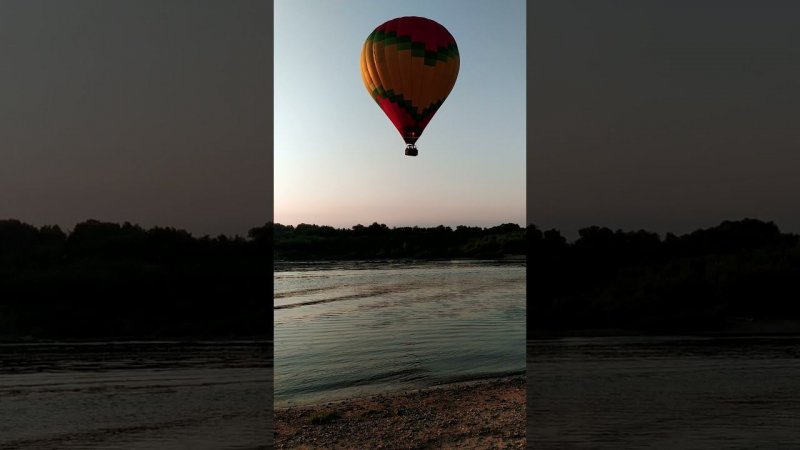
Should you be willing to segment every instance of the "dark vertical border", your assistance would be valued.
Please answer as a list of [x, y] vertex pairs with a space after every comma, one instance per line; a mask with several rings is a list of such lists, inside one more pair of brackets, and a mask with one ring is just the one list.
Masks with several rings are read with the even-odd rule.
[[[264, 25], [266, 29], [266, 35], [270, 37], [264, 44], [264, 50], [266, 58], [266, 75], [264, 81], [267, 86], [266, 97], [269, 104], [267, 115], [264, 119], [264, 131], [269, 137], [268, 141], [271, 145], [263, 151], [268, 152], [267, 165], [265, 169], [265, 175], [271, 190], [268, 196], [267, 212], [267, 221], [270, 223], [274, 222], [274, 97], [274, 0], [265, 0], [268, 6], [266, 19]], [[269, 400], [267, 418], [268, 416], [266, 448], [274, 448], [274, 424], [273, 420], [274, 388], [274, 318], [271, 313], [269, 327], [269, 338], [270, 342], [268, 354], [269, 362], [268, 369], [269, 373], [268, 378]], [[273, 259], [272, 244], [269, 244], [269, 255], [263, 255], [269, 259], [270, 273], [264, 275], [269, 281], [269, 292], [273, 292], [272, 258]], [[270, 310], [271, 312], [273, 299], [270, 299]]]
[[[267, 73], [264, 81], [268, 87], [266, 91], [269, 104], [268, 114], [264, 121], [265, 133], [269, 135], [271, 144], [274, 140], [274, 0], [266, 0], [269, 6], [265, 26], [269, 41], [264, 43], [264, 48], [267, 64]], [[272, 222], [274, 218], [274, 148], [270, 144], [270, 148], [264, 150], [268, 152], [268, 164], [266, 172], [268, 183], [273, 191], [268, 197], [268, 213], [267, 217], [268, 221]]]
[[[533, 208], [531, 204], [532, 199], [533, 181], [531, 177], [533, 166], [535, 162], [535, 137], [532, 131], [533, 127], [532, 121], [535, 96], [534, 83], [535, 77], [532, 70], [534, 66], [535, 54], [532, 38], [535, 20], [534, 8], [535, 2], [526, 2], [526, 61], [525, 65], [526, 75], [526, 200], [526, 228], [533, 224], [533, 219], [531, 215]], [[530, 387], [533, 381], [532, 377], [534, 372], [531, 366], [530, 347], [527, 343], [527, 333], [530, 329], [530, 316], [528, 315], [531, 310], [531, 289], [526, 289], [526, 380], [527, 391], [526, 400], [526, 448], [534, 448], [531, 439], [534, 435], [533, 430], [533, 405], [535, 400], [531, 395], [532, 391]], [[530, 267], [530, 256], [526, 265], [526, 276], [527, 286], [530, 286], [533, 274]], [[531, 235], [526, 234], [529, 240]]]

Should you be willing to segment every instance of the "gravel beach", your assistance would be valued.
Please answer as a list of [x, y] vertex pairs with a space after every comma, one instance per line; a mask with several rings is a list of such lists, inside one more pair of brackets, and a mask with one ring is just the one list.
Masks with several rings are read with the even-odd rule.
[[525, 408], [526, 388], [524, 375], [448, 385], [420, 390], [367, 397], [314, 405], [275, 409], [275, 449], [414, 449], [429, 448], [472, 449], [525, 449], [525, 436], [526, 418]]

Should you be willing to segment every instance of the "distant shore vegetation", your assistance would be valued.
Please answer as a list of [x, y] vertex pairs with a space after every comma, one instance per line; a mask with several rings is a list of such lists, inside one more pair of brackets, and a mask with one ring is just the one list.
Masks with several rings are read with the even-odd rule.
[[580, 229], [578, 238], [569, 243], [558, 230], [542, 230], [534, 225], [503, 224], [492, 227], [390, 227], [377, 223], [342, 229], [313, 224], [287, 225], [269, 223], [249, 230], [246, 236], [196, 237], [186, 231], [168, 227], [143, 228], [127, 222], [121, 224], [88, 220], [66, 232], [54, 225], [37, 227], [12, 219], [0, 221], [0, 339], [197, 338], [271, 337], [273, 262], [349, 260], [527, 259], [528, 336], [614, 333], [618, 330], [647, 334], [740, 329], [752, 331], [765, 323], [800, 323], [800, 235], [781, 232], [775, 223], [751, 219], [729, 221], [680, 236], [643, 231], [624, 231], [595, 226]]
[[180, 337], [204, 338], [231, 337], [270, 337], [272, 332], [271, 265], [269, 242], [252, 237], [195, 237], [186, 231], [168, 227], [143, 228], [129, 223], [120, 224], [90, 220], [76, 224], [69, 234], [57, 226], [36, 227], [16, 220], [0, 220], [0, 339], [28, 338], [41, 339], [85, 339], [108, 338], [154, 339]]
[[528, 294], [527, 327], [529, 337], [546, 335], [649, 334], [707, 333], [758, 334], [800, 333], [800, 240], [798, 234], [782, 233], [776, 223], [750, 219], [725, 221], [717, 226], [679, 236], [669, 233], [662, 238], [658, 234], [645, 231], [624, 231], [594, 226], [580, 230], [578, 239], [569, 243], [555, 230], [543, 232], [532, 225], [528, 229], [527, 290]]
[[434, 227], [400, 227], [390, 228], [384, 224], [374, 223], [368, 226], [356, 225], [348, 229], [339, 229], [328, 226], [301, 224], [294, 226], [277, 224], [273, 225], [275, 261], [392, 259], [499, 258], [515, 256], [524, 259], [526, 251], [526, 229], [517, 224], [509, 223], [487, 228], [466, 226], [448, 227], [441, 225]]

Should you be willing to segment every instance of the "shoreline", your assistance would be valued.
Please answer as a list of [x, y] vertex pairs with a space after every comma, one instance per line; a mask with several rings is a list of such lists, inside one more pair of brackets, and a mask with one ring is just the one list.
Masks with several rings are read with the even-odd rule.
[[[491, 257], [482, 258], [474, 257], [449, 257], [426, 258], [388, 258], [358, 259], [343, 259], [339, 258], [333, 259], [282, 259], [273, 261], [274, 266], [309, 265], [342, 264], [352, 263], [371, 264], [389, 264], [404, 263], [415, 264], [420, 263], [477, 262], [484, 263], [488, 262], [511, 263], [527, 263], [527, 255], [505, 254]], [[278, 272], [283, 270], [274, 270]]]
[[502, 377], [458, 382], [418, 389], [304, 405], [274, 408], [275, 449], [300, 449], [323, 448], [345, 449], [374, 448], [378, 449], [403, 448], [491, 448], [524, 449], [526, 421], [526, 383], [524, 374]]
[[714, 329], [682, 330], [642, 330], [614, 328], [566, 329], [562, 330], [528, 329], [526, 340], [573, 338], [609, 337], [645, 337], [668, 336], [689, 336], [717, 338], [736, 337], [781, 337], [800, 336], [800, 319], [745, 319], [732, 320], [725, 326]]
[[166, 337], [128, 337], [124, 336], [120, 337], [87, 337], [41, 338], [29, 336], [0, 336], [0, 344], [26, 344], [37, 345], [64, 344], [68, 345], [73, 344], [106, 344], [113, 343], [128, 344], [145, 343], [150, 344], [167, 343], [171, 344], [175, 343], [182, 344], [207, 344], [211, 345], [219, 343], [273, 343], [273, 337], [255, 336], [241, 336], [235, 337], [231, 336], [219, 337], [186, 336]]

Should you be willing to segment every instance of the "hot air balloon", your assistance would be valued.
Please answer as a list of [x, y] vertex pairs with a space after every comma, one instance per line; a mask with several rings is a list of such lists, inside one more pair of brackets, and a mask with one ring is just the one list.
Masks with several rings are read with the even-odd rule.
[[415, 156], [419, 153], [415, 144], [430, 121], [452, 90], [458, 74], [460, 62], [458, 49], [454, 38], [442, 25], [430, 19], [412, 16], [392, 19], [377, 27], [367, 38], [361, 51], [361, 72], [363, 81], [368, 91], [400, 133], [406, 144], [405, 155]]

